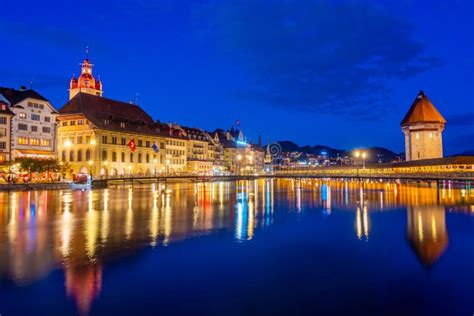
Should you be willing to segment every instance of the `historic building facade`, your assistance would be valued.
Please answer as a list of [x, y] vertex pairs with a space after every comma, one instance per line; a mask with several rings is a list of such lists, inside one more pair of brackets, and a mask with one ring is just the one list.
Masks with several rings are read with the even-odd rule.
[[405, 152], [407, 161], [416, 160], [438, 158], [443, 158], [442, 133], [445, 127], [446, 121], [429, 99], [421, 90], [401, 123], [402, 129], [405, 136]]
[[10, 103], [0, 92], [0, 164], [8, 163], [11, 159], [11, 126], [12, 118], [14, 114], [10, 109]]
[[209, 151], [213, 149], [211, 144], [212, 140], [211, 136], [205, 131], [200, 129], [187, 127], [183, 127], [185, 134], [188, 139], [187, 148], [187, 160], [186, 171], [190, 172], [201, 173], [208, 173], [213, 170], [214, 166], [214, 156], [212, 152]]
[[7, 88], [0, 88], [0, 93], [10, 104], [10, 110], [14, 115], [11, 121], [10, 132], [11, 145], [10, 146], [10, 158], [13, 160], [18, 157], [55, 158], [57, 153], [56, 139], [57, 131], [56, 121], [57, 113], [48, 100], [34, 90], [22, 87], [18, 90]]
[[[183, 171], [186, 163], [186, 140], [184, 136], [177, 132], [173, 128], [154, 121], [146, 112], [137, 105], [105, 98], [95, 90], [80, 90], [59, 110], [58, 123], [58, 145], [59, 159], [70, 166], [69, 176], [80, 173], [96, 176], [150, 175]], [[91, 74], [90, 63], [87, 58], [82, 65], [83, 69], [80, 73]], [[92, 81], [96, 80], [92, 77], [88, 77]]]

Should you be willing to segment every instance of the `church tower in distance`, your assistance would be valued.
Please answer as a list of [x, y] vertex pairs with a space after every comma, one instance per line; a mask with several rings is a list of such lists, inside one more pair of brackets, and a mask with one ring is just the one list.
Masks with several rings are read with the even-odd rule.
[[405, 147], [406, 161], [426, 159], [443, 158], [442, 133], [445, 127], [446, 121], [422, 90], [420, 91], [401, 123], [402, 130], [405, 136]]
[[80, 92], [91, 94], [99, 96], [102, 96], [103, 93], [102, 88], [102, 83], [100, 80], [96, 80], [92, 74], [93, 65], [90, 61], [88, 57], [88, 49], [86, 49], [86, 57], [81, 65], [81, 74], [77, 79], [73, 76], [70, 81], [69, 98], [70, 101], [74, 96]]

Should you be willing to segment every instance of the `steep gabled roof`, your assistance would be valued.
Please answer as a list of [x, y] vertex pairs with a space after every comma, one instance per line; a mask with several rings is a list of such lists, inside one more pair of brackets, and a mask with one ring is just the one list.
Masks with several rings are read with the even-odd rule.
[[49, 100], [48, 100], [44, 97], [34, 90], [30, 89], [26, 90], [17, 90], [10, 88], [0, 87], [0, 93], [10, 102], [11, 106], [13, 106], [18, 103], [25, 99], [29, 98], [44, 101], [49, 103]]
[[[59, 110], [59, 115], [76, 114], [82, 114], [97, 127], [102, 129], [143, 134], [159, 135], [169, 137], [178, 138], [182, 138], [175, 129], [155, 121], [140, 107], [131, 103], [123, 102], [86, 93], [79, 92]], [[121, 123], [125, 123], [123, 128]]]
[[427, 96], [421, 91], [420, 91], [401, 123], [402, 126], [418, 123], [437, 123], [444, 124], [447, 122], [444, 118], [435, 107]]

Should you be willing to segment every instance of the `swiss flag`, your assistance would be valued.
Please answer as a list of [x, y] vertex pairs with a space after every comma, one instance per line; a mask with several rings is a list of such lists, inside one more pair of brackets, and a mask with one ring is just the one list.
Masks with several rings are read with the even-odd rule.
[[127, 145], [131, 150], [133, 153], [136, 149], [136, 144], [134, 138], [132, 138], [128, 143]]

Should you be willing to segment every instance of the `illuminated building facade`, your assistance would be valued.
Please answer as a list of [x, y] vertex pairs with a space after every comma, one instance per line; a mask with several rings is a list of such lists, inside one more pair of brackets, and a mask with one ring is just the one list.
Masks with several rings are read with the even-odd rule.
[[424, 159], [443, 158], [442, 133], [445, 127], [446, 121], [429, 99], [421, 90], [401, 123], [402, 129], [405, 136], [405, 152], [407, 161]]
[[11, 126], [12, 118], [14, 114], [10, 109], [10, 103], [0, 92], [0, 164], [3, 164], [11, 160], [11, 149], [10, 151], [11, 143]]
[[[175, 172], [184, 170], [186, 159], [186, 140], [183, 134], [171, 127], [155, 121], [139, 106], [130, 102], [123, 102], [102, 97], [102, 92], [91, 88], [84, 89], [81, 85], [86, 83], [81, 77], [77, 81], [78, 86], [71, 98], [59, 111], [58, 122], [58, 151], [60, 161], [66, 163], [70, 166], [68, 177], [78, 173], [99, 176], [151, 175], [167, 172]], [[83, 65], [82, 73], [86, 79], [92, 74], [87, 58]]]
[[34, 90], [21, 87], [20, 90], [5, 88], [0, 88], [0, 93], [9, 103], [9, 111], [14, 114], [9, 127], [11, 143], [10, 148], [10, 157], [12, 161], [17, 157], [56, 158], [56, 134], [57, 130], [56, 121], [57, 112], [47, 99]]
[[214, 165], [213, 161], [212, 156], [209, 152], [210, 150], [210, 143], [212, 143], [211, 136], [207, 132], [200, 129], [187, 127], [183, 127], [185, 134], [188, 139], [187, 146], [187, 157], [186, 171], [190, 172], [207, 173], [213, 169]]

